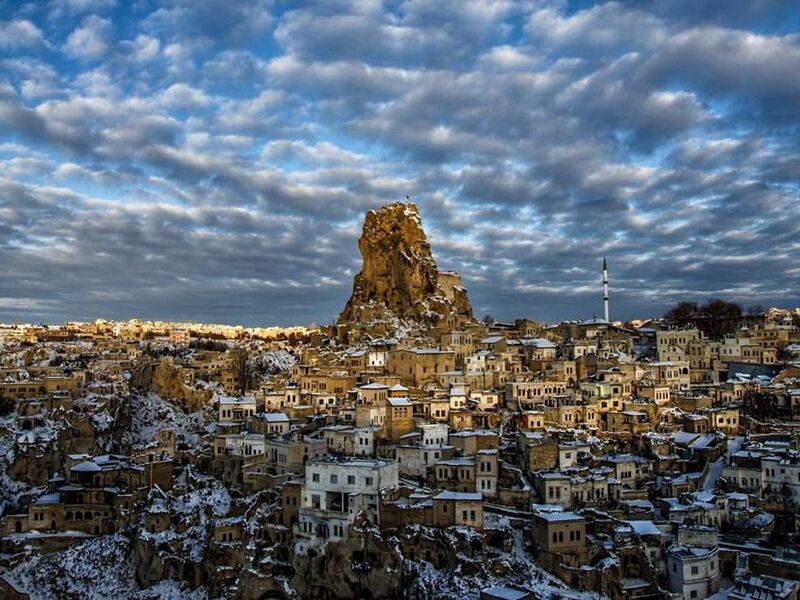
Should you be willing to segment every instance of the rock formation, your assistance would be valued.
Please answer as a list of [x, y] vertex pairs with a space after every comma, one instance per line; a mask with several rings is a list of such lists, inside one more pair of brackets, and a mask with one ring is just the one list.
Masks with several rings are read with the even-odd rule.
[[471, 320], [472, 312], [466, 289], [462, 286], [460, 275], [452, 272], [440, 272], [434, 259], [422, 225], [418, 209], [413, 203], [393, 203], [368, 212], [358, 246], [363, 258], [362, 270], [355, 276], [352, 294], [339, 318], [339, 324], [373, 326], [392, 324], [396, 327], [405, 324], [430, 326], [449, 316], [460, 316]]
[[166, 357], [156, 362], [144, 362], [132, 371], [130, 383], [132, 387], [156, 393], [163, 397], [178, 400], [186, 412], [192, 412], [204, 406], [211, 400], [213, 395], [210, 390], [194, 388], [186, 383], [182, 369], [173, 362], [171, 358]]

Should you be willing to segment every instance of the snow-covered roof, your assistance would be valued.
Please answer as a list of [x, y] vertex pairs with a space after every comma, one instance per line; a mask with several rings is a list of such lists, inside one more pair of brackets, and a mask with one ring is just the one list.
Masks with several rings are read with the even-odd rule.
[[276, 412], [278, 413], [266, 413], [263, 415], [263, 419], [268, 422], [274, 423], [283, 422], [289, 422], [290, 420], [288, 416], [284, 413]]
[[679, 431], [672, 434], [672, 439], [676, 444], [687, 445], [689, 444], [699, 436], [699, 434], [682, 431]]
[[223, 396], [219, 396], [219, 404], [230, 405], [256, 405], [256, 399], [253, 397], [246, 397], [248, 396], [241, 397]]
[[443, 491], [433, 497], [435, 500], [450, 501], [481, 501], [482, 497], [480, 493], [474, 492]]
[[531, 346], [539, 348], [556, 348], [555, 344], [549, 340], [545, 338], [521, 338], [518, 342], [524, 346]]
[[530, 596], [530, 592], [505, 586], [496, 586], [488, 588], [481, 591], [481, 596], [485, 595], [502, 600], [521, 600]]
[[716, 552], [716, 547], [712, 548], [699, 547], [695, 546], [687, 546], [673, 545], [668, 549], [668, 553], [680, 556], [700, 558], [704, 558]]
[[410, 406], [412, 403], [408, 398], [402, 397], [403, 398], [397, 397], [399, 398], [390, 398], [387, 400], [388, 404], [395, 407], [406, 406]]
[[380, 390], [389, 389], [388, 385], [373, 382], [359, 387], [359, 389], [370, 390]]
[[626, 522], [638, 536], [660, 536], [662, 533], [655, 525], [652, 521], [646, 520], [635, 520], [633, 521], [626, 521]]
[[583, 517], [574, 512], [561, 511], [559, 512], [543, 512], [535, 513], [535, 516], [550, 523], [560, 522], [577, 521], [583, 520]]
[[642, 463], [646, 462], [646, 459], [640, 456], [633, 454], [620, 454], [616, 455], [607, 455], [602, 458], [607, 462], [614, 463], [620, 463], [631, 462]]
[[43, 495], [36, 499], [35, 504], [39, 505], [43, 505], [56, 504], [60, 503], [60, 495], [57, 493], [47, 494]]
[[636, 508], [648, 510], [653, 510], [654, 508], [653, 504], [649, 500], [639, 499], [632, 500], [626, 500], [622, 501], [622, 503], [632, 508]]
[[76, 465], [71, 468], [71, 471], [78, 472], [101, 472], [101, 467], [93, 461], [86, 461]]

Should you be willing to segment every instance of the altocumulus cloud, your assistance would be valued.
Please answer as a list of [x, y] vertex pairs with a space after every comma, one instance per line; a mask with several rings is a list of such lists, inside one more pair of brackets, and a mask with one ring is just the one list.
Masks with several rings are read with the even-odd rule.
[[259, 324], [323, 322], [336, 318], [360, 264], [356, 243], [364, 211], [411, 194], [420, 205], [436, 256], [443, 267], [462, 271], [477, 312], [501, 318], [528, 316], [545, 320], [588, 317], [600, 308], [598, 268], [602, 254], [610, 256], [615, 317], [656, 315], [676, 300], [721, 296], [748, 304], [800, 304], [800, 134], [800, 18], [791, 1], [581, 2], [537, 0], [281, 2], [218, 0], [119, 3], [112, 0], [61, 0], [23, 4], [0, 0], [0, 319], [43, 320], [149, 317]]

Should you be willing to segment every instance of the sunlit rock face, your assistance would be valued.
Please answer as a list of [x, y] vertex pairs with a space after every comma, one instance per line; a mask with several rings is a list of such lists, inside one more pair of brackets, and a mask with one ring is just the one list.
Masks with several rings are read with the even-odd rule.
[[457, 315], [472, 318], [472, 310], [460, 277], [457, 273], [439, 271], [424, 231], [418, 209], [413, 203], [393, 203], [367, 213], [359, 245], [363, 260], [362, 270], [355, 276], [352, 294], [339, 318], [339, 324], [376, 324], [399, 323], [423, 325], [434, 325], [446, 316]]

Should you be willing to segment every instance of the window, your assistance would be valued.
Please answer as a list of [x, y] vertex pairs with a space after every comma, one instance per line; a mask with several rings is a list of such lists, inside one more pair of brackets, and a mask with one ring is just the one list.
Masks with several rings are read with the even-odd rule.
[[351, 475], [348, 475], [347, 483], [350, 485], [355, 485], [355, 476]]
[[313, 473], [312, 476], [312, 481], [315, 482], [319, 482], [320, 480], [319, 473]]
[[366, 477], [365, 480], [365, 484], [368, 486], [372, 486], [374, 481], [373, 477]]
[[692, 566], [691, 569], [691, 574], [693, 575], [697, 575], [699, 572], [699, 567], [697, 566]]
[[330, 477], [330, 483], [334, 484], [338, 483], [338, 475], [336, 474], [331, 474]]

